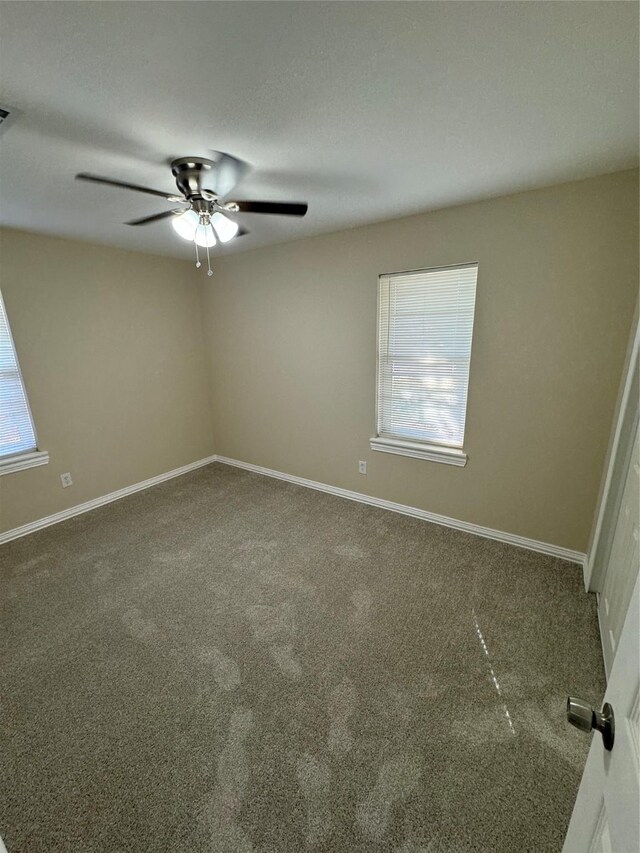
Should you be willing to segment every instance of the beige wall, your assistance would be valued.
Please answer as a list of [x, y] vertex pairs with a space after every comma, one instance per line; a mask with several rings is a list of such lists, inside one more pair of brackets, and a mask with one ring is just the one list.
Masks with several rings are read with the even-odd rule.
[[[50, 465], [0, 477], [0, 533], [212, 454], [220, 454], [565, 547], [586, 550], [638, 283], [638, 173], [634, 170], [220, 258], [212, 283], [181, 261], [7, 230], [0, 231], [0, 280], [42, 448], [51, 452]], [[376, 294], [378, 273], [475, 260], [480, 263], [465, 447], [470, 459], [465, 469], [369, 451], [368, 439], [374, 432]], [[71, 470], [75, 485], [63, 491], [58, 475]], [[368, 460], [368, 476], [357, 474], [357, 460]], [[201, 306], [204, 310], [206, 344], [202, 339]]]
[[[210, 359], [214, 433], [219, 454], [580, 551], [586, 550], [638, 283], [638, 172], [633, 170], [248, 252], [217, 260], [214, 280], [204, 283], [204, 309]], [[370, 451], [368, 441], [374, 430], [377, 277], [379, 273], [478, 260], [480, 264], [465, 446], [470, 458], [465, 469]], [[368, 476], [357, 474], [358, 459], [368, 460]]]
[[[0, 477], [0, 531], [10, 529], [213, 454], [210, 404], [198, 290], [201, 284], [190, 264], [181, 261], [7, 230], [0, 231], [0, 280], [41, 448], [50, 452], [50, 464]], [[74, 485], [62, 490], [59, 475], [70, 470]]]

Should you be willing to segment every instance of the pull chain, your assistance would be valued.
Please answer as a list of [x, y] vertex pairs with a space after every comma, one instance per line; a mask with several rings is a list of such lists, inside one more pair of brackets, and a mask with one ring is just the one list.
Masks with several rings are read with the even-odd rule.
[[204, 216], [201, 216], [199, 224], [196, 226], [196, 230], [194, 236], [194, 240], [196, 259], [195, 267], [199, 269], [202, 265], [199, 257], [198, 244], [195, 238], [200, 227], [204, 229], [205, 240], [206, 256], [207, 256], [208, 276], [212, 276], [213, 272], [210, 265], [210, 257], [208, 241], [207, 226], [203, 220]]
[[201, 268], [201, 262], [199, 258], [198, 244], [195, 238], [196, 238], [198, 231], [202, 224], [202, 216], [200, 216], [198, 225], [196, 227], [194, 235], [194, 240], [196, 256], [196, 268]]
[[208, 276], [212, 276], [213, 275], [213, 271], [211, 269], [210, 264], [209, 249], [208, 240], [207, 242], [206, 250], [207, 256], [208, 272]]

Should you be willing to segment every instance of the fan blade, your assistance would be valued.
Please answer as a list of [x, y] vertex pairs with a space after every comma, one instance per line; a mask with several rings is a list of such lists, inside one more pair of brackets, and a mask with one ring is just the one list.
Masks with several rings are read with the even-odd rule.
[[99, 176], [86, 173], [79, 173], [74, 177], [79, 180], [132, 190], [149, 194], [172, 201], [184, 201], [183, 196], [178, 196], [138, 185], [119, 181]]
[[294, 203], [258, 201], [235, 201], [239, 211], [245, 213], [253, 213], [272, 214], [296, 216], [300, 217], [305, 215], [309, 206], [305, 203]]
[[132, 226], [143, 225], [164, 219], [183, 212], [182, 210], [169, 210], [156, 214], [124, 223]]
[[224, 152], [211, 151], [213, 160], [215, 164], [211, 170], [203, 174], [203, 188], [209, 190], [219, 198], [223, 198], [230, 193], [250, 169], [249, 164]]

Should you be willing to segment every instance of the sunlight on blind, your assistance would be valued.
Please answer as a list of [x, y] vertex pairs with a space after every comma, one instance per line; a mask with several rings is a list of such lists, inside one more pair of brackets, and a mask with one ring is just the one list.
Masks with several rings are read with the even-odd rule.
[[0, 458], [22, 453], [33, 452], [36, 448], [36, 438], [15, 351], [1, 294], [0, 295]]
[[378, 378], [377, 403], [378, 435], [462, 448], [464, 434], [478, 264], [459, 266], [380, 276], [378, 312]]

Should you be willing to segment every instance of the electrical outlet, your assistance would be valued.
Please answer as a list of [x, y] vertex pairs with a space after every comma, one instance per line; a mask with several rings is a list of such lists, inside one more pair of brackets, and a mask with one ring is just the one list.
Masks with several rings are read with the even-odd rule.
[[61, 482], [64, 489], [65, 488], [71, 486], [73, 482], [71, 474], [68, 472], [60, 475]]
[[367, 474], [367, 462], [365, 461], [360, 460], [358, 463], [358, 470], [360, 474]]

